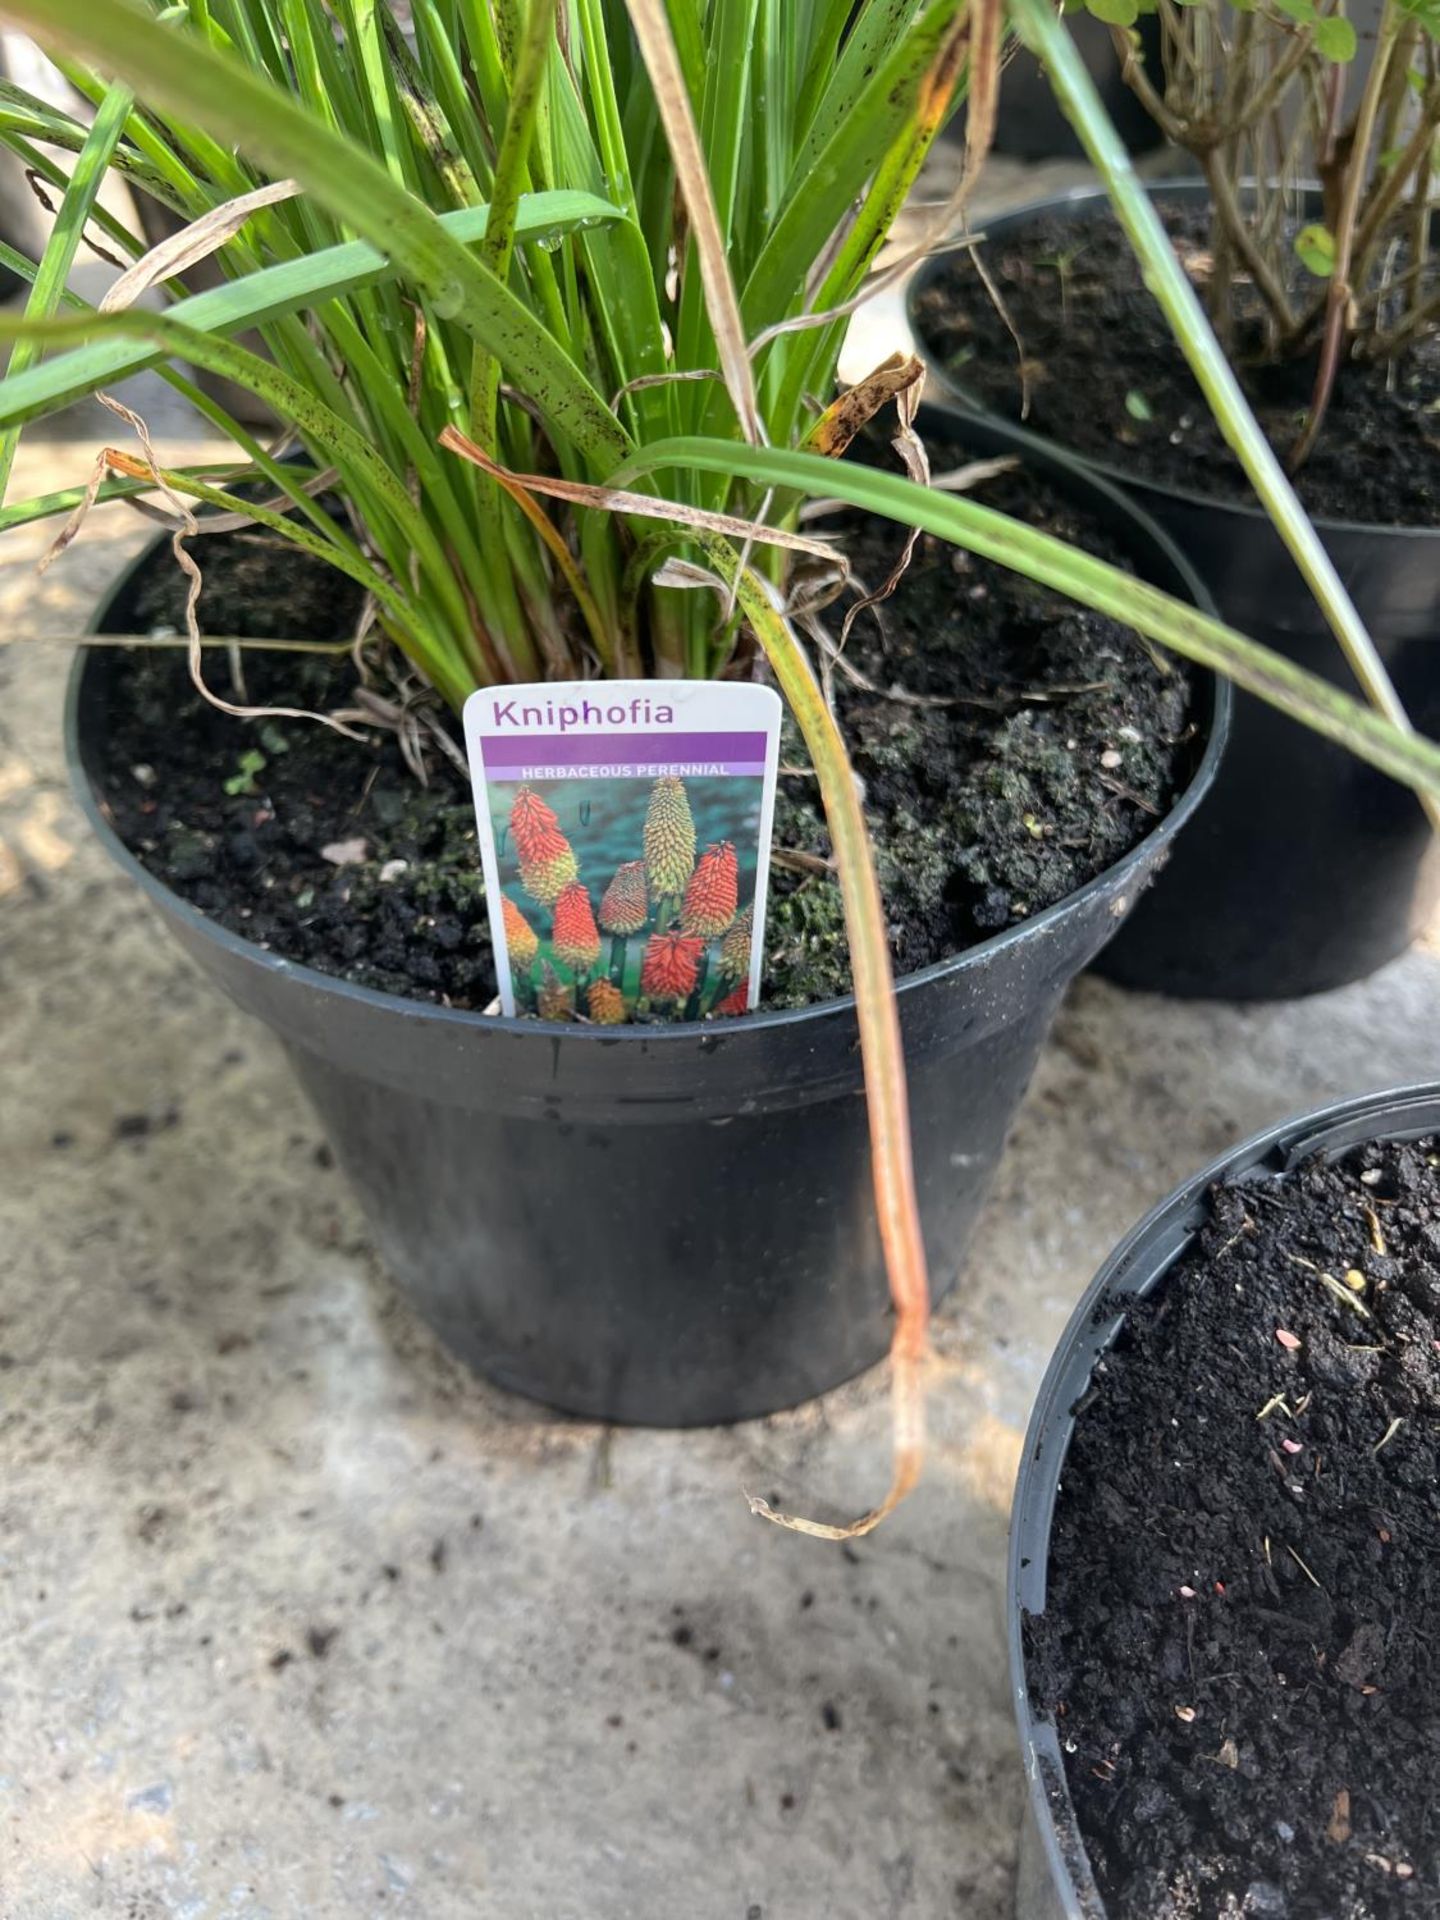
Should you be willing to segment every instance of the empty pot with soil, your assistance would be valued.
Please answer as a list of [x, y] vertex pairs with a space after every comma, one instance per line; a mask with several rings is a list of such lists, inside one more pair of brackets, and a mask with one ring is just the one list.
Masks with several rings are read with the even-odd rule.
[[[1233, 625], [1340, 685], [1353, 685], [1335, 640], [1277, 534], [1253, 497], [1141, 276], [1102, 190], [1083, 189], [986, 223], [985, 265], [1004, 301], [1009, 321], [998, 314], [966, 254], [932, 261], [911, 290], [911, 323], [932, 370], [965, 403], [1013, 420], [1024, 411], [1028, 430], [1121, 485], [1178, 541]], [[1318, 991], [1361, 977], [1407, 948], [1440, 900], [1440, 853], [1419, 804], [1407, 793], [1242, 693], [1230, 752], [1206, 814], [1101, 966], [1123, 983], [1188, 995], [1267, 999]], [[1318, 442], [1296, 480], [1300, 493], [1418, 730], [1429, 733], [1440, 720], [1440, 532], [1440, 444], [1431, 410], [1440, 352], [1434, 336], [1420, 341], [1392, 372], [1373, 362], [1345, 366]], [[1293, 441], [1314, 377], [1313, 362], [1269, 366], [1245, 349], [1252, 308], [1241, 310], [1231, 356], [1262, 426], [1282, 454]], [[1206, 189], [1176, 182], [1153, 190], [1183, 260], [1198, 280], [1208, 271], [1210, 232]], [[1319, 198], [1312, 195], [1295, 217], [1319, 218]]]
[[[423, 788], [403, 764], [394, 735], [362, 748], [309, 723], [271, 721], [252, 739], [194, 695], [175, 650], [89, 651], [73, 680], [68, 738], [78, 794], [106, 844], [208, 975], [279, 1034], [366, 1208], [391, 1271], [455, 1350], [499, 1382], [562, 1408], [609, 1419], [687, 1424], [759, 1414], [819, 1392], [882, 1357], [891, 1316], [869, 1178], [867, 1119], [839, 896], [817, 792], [798, 738], [785, 743], [761, 1012], [691, 1025], [555, 1025], [485, 1013], [495, 989], [470, 795], [462, 772], [433, 752]], [[834, 694], [862, 781], [890, 918], [908, 1070], [920, 1203], [937, 1292], [952, 1285], [1012, 1116], [1063, 990], [1121, 924], [1215, 775], [1229, 691], [1156, 657], [1123, 627], [927, 538], [881, 623], [857, 622]], [[217, 534], [203, 546], [209, 631], [343, 637], [355, 612], [331, 574], [298, 566], [252, 535]], [[1172, 547], [1113, 488], [1044, 453], [988, 482], [981, 496], [1109, 554], [1182, 595], [1202, 593]], [[349, 659], [248, 653], [250, 697], [265, 704], [334, 707], [354, 682]], [[183, 583], [162, 546], [122, 579], [100, 619], [114, 633], [174, 625]], [[1008, 429], [922, 415], [936, 464], [1012, 450]], [[905, 536], [890, 523], [853, 521], [848, 544], [861, 578], [882, 578]]]
[[1118, 1248], [1082, 1298], [1047, 1373], [1031, 1423], [1012, 1518], [1009, 1597], [1011, 1657], [1028, 1790], [1017, 1915], [1025, 1920], [1399, 1920], [1440, 1910], [1440, 1840], [1434, 1796], [1437, 1729], [1434, 1640], [1440, 1609], [1440, 1088], [1428, 1086], [1353, 1100], [1269, 1131], [1233, 1151], [1165, 1200]]

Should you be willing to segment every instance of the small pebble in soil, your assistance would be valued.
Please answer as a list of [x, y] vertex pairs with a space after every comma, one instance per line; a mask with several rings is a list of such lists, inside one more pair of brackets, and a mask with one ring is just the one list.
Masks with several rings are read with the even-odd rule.
[[1248, 1916], [1254, 1916], [1256, 1920], [1279, 1920], [1287, 1913], [1288, 1903], [1284, 1892], [1271, 1881], [1258, 1880], [1251, 1883], [1246, 1890], [1243, 1903], [1243, 1911]]

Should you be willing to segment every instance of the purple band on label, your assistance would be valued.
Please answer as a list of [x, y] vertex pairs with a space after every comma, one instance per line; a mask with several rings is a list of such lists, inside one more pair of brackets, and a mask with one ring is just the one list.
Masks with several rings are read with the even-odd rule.
[[[524, 783], [546, 780], [576, 780], [614, 778], [648, 778], [669, 775], [683, 779], [695, 779], [722, 776], [742, 776], [762, 779], [765, 773], [764, 763], [701, 760], [628, 762], [621, 760], [608, 760], [592, 765], [577, 766], [536, 758], [500, 771], [498, 777]], [[494, 769], [488, 769], [492, 778], [497, 777]]]
[[762, 732], [716, 732], [573, 735], [481, 735], [486, 774], [503, 778], [516, 769], [542, 766], [581, 769], [628, 766], [647, 771], [686, 766], [726, 772], [763, 773], [766, 755], [766, 735]]

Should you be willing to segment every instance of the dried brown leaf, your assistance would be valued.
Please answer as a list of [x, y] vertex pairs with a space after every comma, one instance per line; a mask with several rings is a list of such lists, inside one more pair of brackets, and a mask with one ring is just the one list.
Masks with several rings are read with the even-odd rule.
[[[188, 582], [184, 609], [189, 673], [196, 690], [214, 707], [237, 718], [288, 718], [314, 720], [351, 739], [363, 738], [335, 716], [291, 707], [257, 706], [228, 701], [212, 690], [204, 679], [202, 642], [197, 609], [204, 578], [185, 542], [199, 532], [199, 524], [184, 498], [176, 492], [160, 468], [144, 420], [112, 396], [104, 393], [96, 395], [109, 409], [132, 426], [140, 440], [143, 456], [140, 460], [115, 448], [104, 448], [97, 461], [97, 472], [112, 470], [133, 478], [149, 480], [162, 494], [178, 517], [171, 536], [172, 554]], [[84, 501], [41, 565], [48, 564], [78, 528], [78, 521], [94, 497], [98, 482], [93, 480]], [[231, 650], [232, 667], [239, 650]]]
[[1351, 1798], [1348, 1788], [1341, 1787], [1334, 1797], [1331, 1816], [1326, 1829], [1327, 1836], [1335, 1845], [1343, 1845], [1350, 1839], [1352, 1832], [1351, 1809]]
[[801, 443], [802, 449], [836, 458], [843, 455], [855, 437], [885, 406], [912, 388], [923, 387], [925, 368], [917, 357], [896, 352], [842, 394], [819, 417]]
[[965, 160], [962, 178], [956, 197], [956, 211], [963, 211], [993, 143], [997, 119], [1004, 26], [1004, 0], [970, 0], [971, 43], [969, 61]]
[[99, 311], [109, 313], [125, 309], [157, 282], [179, 274], [203, 260], [228, 241], [257, 210], [298, 195], [303, 190], [297, 181], [286, 179], [233, 198], [210, 209], [176, 233], [160, 241], [123, 272], [99, 301]]
[[658, 520], [743, 541], [770, 545], [823, 558], [849, 571], [844, 556], [828, 544], [747, 519], [688, 506], [638, 492], [564, 480], [558, 476], [516, 472], [502, 466], [453, 426], [444, 427], [438, 437], [441, 445], [472, 462], [501, 483], [587, 507]]
[[[891, 439], [892, 448], [899, 456], [909, 478], [918, 485], [928, 485], [930, 478], [929, 458], [924, 443], [914, 428], [923, 389], [923, 372], [922, 368], [917, 376], [897, 387], [892, 394], [897, 411], [897, 425]], [[898, 559], [879, 590], [861, 598], [848, 610], [842, 627], [840, 643], [843, 647], [854, 624], [862, 612], [887, 600], [895, 591], [909, 566], [920, 537], [921, 528], [910, 528]]]
[[721, 369], [746, 440], [761, 445], [765, 440], [742, 318], [699, 133], [663, 0], [627, 0], [628, 10], [651, 81], [689, 221]]

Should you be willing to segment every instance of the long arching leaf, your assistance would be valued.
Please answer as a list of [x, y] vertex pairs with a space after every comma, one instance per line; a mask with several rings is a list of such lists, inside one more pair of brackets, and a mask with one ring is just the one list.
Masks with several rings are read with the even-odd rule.
[[836, 498], [932, 533], [1069, 595], [1200, 664], [1211, 668], [1425, 796], [1440, 797], [1440, 748], [1370, 709], [1340, 689], [1213, 618], [1105, 562], [995, 510], [855, 463], [830, 461], [812, 454], [691, 437], [658, 443], [635, 454], [611, 476], [610, 485], [622, 486], [673, 467], [737, 472], [765, 486], [789, 487], [811, 496]]
[[[190, 296], [168, 309], [170, 317], [198, 331], [229, 338], [272, 320], [394, 277], [397, 267], [377, 247], [357, 240], [256, 271], [240, 280]], [[37, 419], [157, 361], [164, 353], [143, 341], [117, 338], [56, 356], [0, 382], [0, 427]], [[515, 233], [521, 241], [550, 240], [585, 226], [622, 217], [612, 205], [588, 193], [557, 191], [527, 195], [521, 200]], [[471, 245], [485, 236], [489, 208], [479, 206], [440, 216], [440, 223], [460, 244]]]

